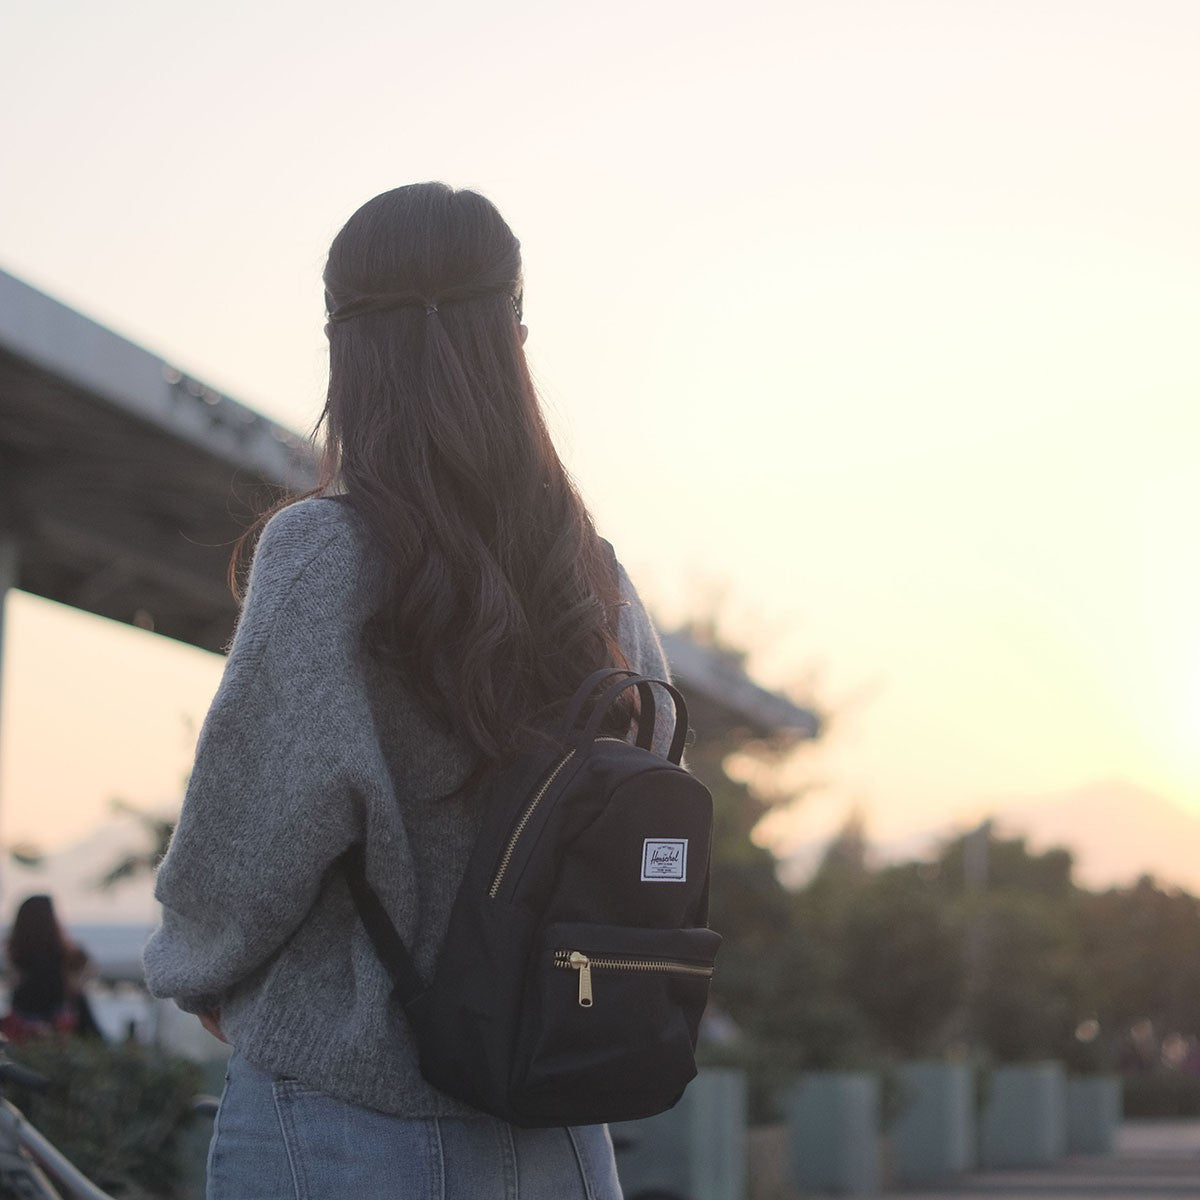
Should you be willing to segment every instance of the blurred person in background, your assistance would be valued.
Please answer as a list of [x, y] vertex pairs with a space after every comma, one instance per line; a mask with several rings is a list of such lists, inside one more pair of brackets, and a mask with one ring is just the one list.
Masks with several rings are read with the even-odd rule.
[[6, 947], [9, 968], [13, 981], [9, 1012], [0, 1022], [0, 1029], [9, 1040], [15, 1042], [52, 1035], [101, 1036], [83, 986], [90, 964], [86, 951], [72, 942], [60, 926], [50, 895], [38, 894], [26, 898], [21, 904], [11, 927]]

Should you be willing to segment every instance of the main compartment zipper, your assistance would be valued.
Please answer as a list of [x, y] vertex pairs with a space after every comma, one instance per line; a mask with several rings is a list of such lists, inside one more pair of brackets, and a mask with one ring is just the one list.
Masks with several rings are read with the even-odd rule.
[[[576, 754], [574, 747], [558, 762], [526, 806], [511, 833], [502, 855], [488, 893], [490, 899], [496, 898], [517, 846], [519, 840], [541, 801], [558, 776]], [[621, 742], [625, 739], [606, 736], [595, 738], [595, 741]]]
[[588, 1008], [593, 1006], [592, 970], [612, 970], [632, 972], [662, 973], [709, 977], [714, 974], [714, 967], [685, 963], [668, 959], [628, 959], [603, 956], [590, 956], [578, 950], [555, 950], [554, 965], [559, 968], [579, 971], [578, 1003], [582, 1007]]
[[577, 752], [573, 749], [557, 763], [525, 808], [513, 829], [504, 851], [489, 891], [489, 898], [495, 899], [511, 861], [520, 837], [542, 799], [557, 777]]

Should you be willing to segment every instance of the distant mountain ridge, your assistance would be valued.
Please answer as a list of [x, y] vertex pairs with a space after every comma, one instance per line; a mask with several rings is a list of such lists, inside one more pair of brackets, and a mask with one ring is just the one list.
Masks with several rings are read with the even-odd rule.
[[1142, 874], [1151, 874], [1162, 884], [1179, 886], [1200, 895], [1200, 818], [1153, 791], [1119, 780], [1109, 780], [998, 809], [999, 828], [1027, 834], [1035, 849], [1061, 844], [1074, 852], [1078, 881], [1092, 888], [1132, 883]]

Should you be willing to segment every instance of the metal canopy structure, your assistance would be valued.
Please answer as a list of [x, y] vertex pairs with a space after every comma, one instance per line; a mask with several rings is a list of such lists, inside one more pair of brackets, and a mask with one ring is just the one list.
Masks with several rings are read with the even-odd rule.
[[0, 538], [7, 544], [7, 584], [81, 610], [136, 625], [209, 650], [221, 651], [231, 633], [237, 610], [225, 580], [232, 544], [255, 513], [283, 492], [307, 489], [315, 479], [315, 462], [308, 442], [15, 278], [0, 271]]
[[[238, 612], [225, 579], [233, 543], [254, 516], [283, 494], [305, 491], [316, 484], [316, 462], [309, 442], [4, 272], [0, 272], [0, 656], [2, 660], [4, 593], [9, 586], [219, 653], [227, 646]], [[817, 736], [819, 719], [812, 712], [758, 686], [731, 659], [678, 634], [663, 638], [669, 661], [706, 722], [744, 725], [757, 737], [785, 731], [802, 738]]]
[[751, 679], [738, 659], [713, 647], [702, 645], [684, 633], [674, 632], [661, 635], [663, 648], [673, 673], [683, 684], [693, 724], [701, 736], [709, 728], [740, 727], [752, 738], [763, 739], [780, 736], [793, 738], [798, 741], [816, 738], [820, 731], [820, 718], [811, 709], [798, 705], [784, 695], [764, 689]]

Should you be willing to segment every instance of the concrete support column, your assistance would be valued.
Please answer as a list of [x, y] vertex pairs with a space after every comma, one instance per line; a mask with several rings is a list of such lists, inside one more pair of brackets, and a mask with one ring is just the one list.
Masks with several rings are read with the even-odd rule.
[[2, 722], [3, 706], [2, 687], [4, 655], [5, 614], [7, 593], [10, 588], [16, 586], [18, 566], [18, 546], [14, 535], [0, 531], [0, 729], [4, 728]]
[[878, 1076], [864, 1072], [842, 1071], [805, 1071], [784, 1098], [789, 1130], [792, 1182], [802, 1194], [876, 1196], [881, 1190], [882, 1164], [880, 1152], [881, 1115], [881, 1088]]
[[[3, 682], [6, 602], [9, 589], [16, 586], [18, 566], [18, 546], [15, 536], [0, 529], [0, 762], [2, 758], [4, 745], [3, 700]], [[0, 888], [3, 883], [3, 856], [0, 852]], [[2, 806], [3, 796], [0, 794], [0, 815], [2, 815]]]

